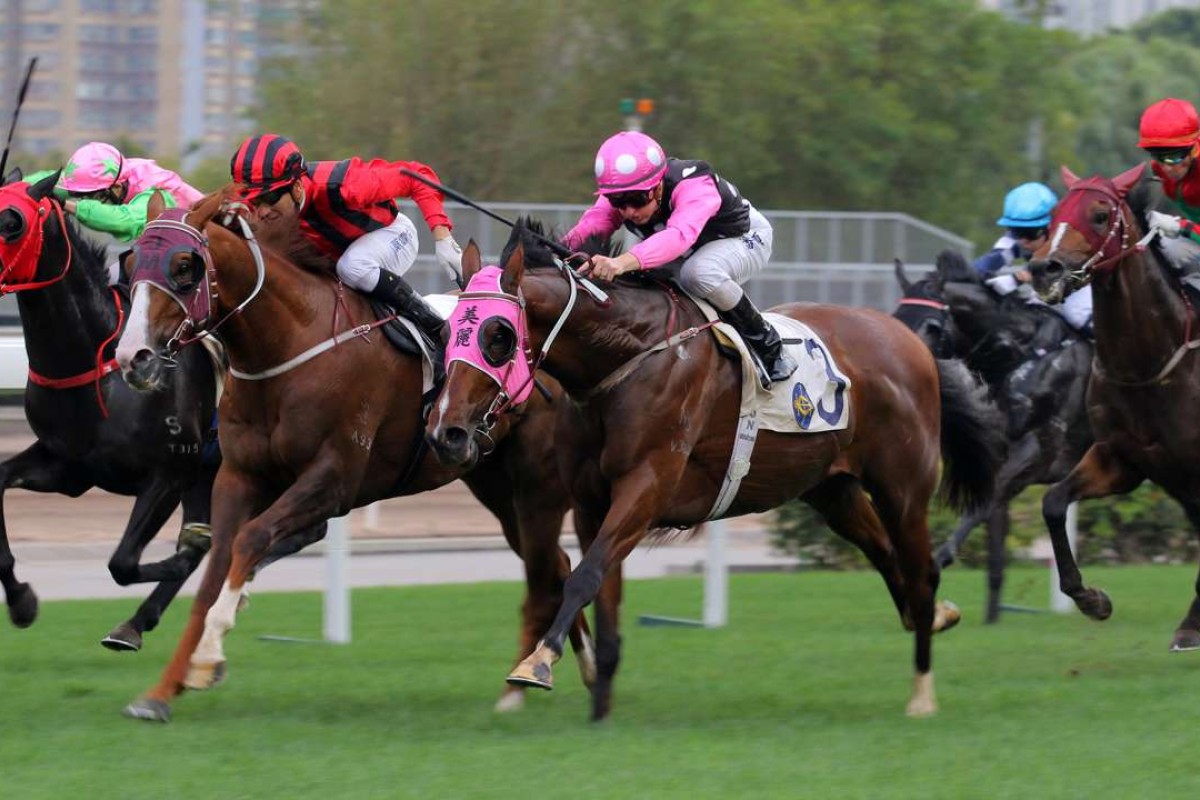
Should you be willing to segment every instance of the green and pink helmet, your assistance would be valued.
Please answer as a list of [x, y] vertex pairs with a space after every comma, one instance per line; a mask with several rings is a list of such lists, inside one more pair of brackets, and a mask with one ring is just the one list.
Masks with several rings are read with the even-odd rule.
[[67, 191], [73, 193], [84, 194], [106, 190], [112, 187], [119, 181], [124, 163], [124, 159], [119, 150], [111, 144], [100, 142], [89, 142], [75, 151], [66, 164], [59, 185]]

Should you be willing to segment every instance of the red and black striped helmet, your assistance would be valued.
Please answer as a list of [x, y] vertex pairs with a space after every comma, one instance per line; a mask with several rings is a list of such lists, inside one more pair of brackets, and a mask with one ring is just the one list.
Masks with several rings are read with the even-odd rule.
[[231, 159], [231, 176], [233, 181], [245, 185], [244, 198], [250, 200], [278, 188], [288, 185], [303, 175], [305, 171], [304, 159], [296, 145], [287, 138], [272, 134], [265, 134], [245, 139]]

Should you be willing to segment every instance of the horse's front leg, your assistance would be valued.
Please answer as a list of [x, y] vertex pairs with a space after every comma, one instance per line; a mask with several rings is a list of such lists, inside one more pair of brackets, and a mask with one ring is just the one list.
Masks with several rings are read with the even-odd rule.
[[[1195, 595], [1187, 613], [1174, 634], [1170, 648], [1170, 652], [1182, 652], [1200, 650], [1200, 577], [1198, 577], [1195, 586]], [[1180, 501], [1183, 508], [1194, 530], [1200, 533], [1200, 503]]]
[[309, 535], [330, 518], [345, 512], [353, 502], [353, 489], [360, 481], [365, 462], [346, 468], [344, 459], [331, 452], [312, 464], [280, 497], [261, 513], [243, 523], [234, 538], [228, 575], [205, 619], [203, 633], [190, 659], [190, 668], [184, 683], [189, 688], [200, 689], [209, 688], [224, 678], [226, 660], [223, 650], [224, 637], [234, 626], [236, 613], [245, 599], [245, 586], [257, 567], [274, 551], [287, 550], [287, 542], [295, 535], [303, 536], [308, 544]]
[[[142, 645], [143, 635], [156, 627], [166, 609], [210, 549], [212, 536], [211, 519], [211, 498], [215, 469], [205, 468], [193, 482], [184, 488], [182, 493], [184, 522], [179, 534], [175, 554], [158, 565], [167, 572], [180, 574], [180, 578], [162, 580], [138, 608], [132, 617], [116, 626], [100, 643], [104, 646], [116, 651], [139, 651]], [[140, 554], [132, 558], [135, 567]]]
[[232, 559], [234, 539], [243, 522], [253, 516], [267, 502], [262, 492], [249, 478], [224, 467], [218, 473], [213, 488], [213, 536], [209, 560], [186, 626], [172, 658], [155, 686], [124, 709], [127, 715], [135, 718], [166, 722], [170, 717], [170, 701], [183, 690], [191, 658], [204, 632], [207, 613], [216, 602], [228, 575]]
[[1095, 442], [1065, 479], [1050, 487], [1043, 501], [1043, 514], [1051, 539], [1062, 592], [1073, 599], [1080, 611], [1092, 619], [1103, 620], [1112, 615], [1112, 601], [1103, 590], [1085, 587], [1069, 543], [1066, 530], [1066, 514], [1069, 504], [1078, 500], [1100, 498], [1113, 494], [1133, 491], [1145, 477], [1114, 454], [1105, 444]]
[[23, 451], [0, 464], [0, 584], [4, 589], [10, 619], [17, 628], [26, 628], [35, 621], [38, 609], [38, 599], [31, 586], [17, 580], [15, 573], [15, 559], [10, 549], [3, 511], [4, 492], [9, 488], [22, 488], [40, 492], [61, 493], [76, 498], [93, 485], [76, 475], [65, 462], [50, 452], [39, 440]]
[[532, 654], [521, 662], [508, 677], [509, 682], [548, 689], [553, 687], [552, 666], [562, 655], [564, 640], [577, 614], [595, 599], [606, 577], [614, 566], [622, 561], [645, 535], [651, 523], [660, 515], [663, 498], [671, 493], [684, 465], [681, 460], [673, 476], [644, 463], [611, 484], [612, 501], [595, 540], [576, 568], [571, 572], [564, 586], [564, 600], [551, 626]]

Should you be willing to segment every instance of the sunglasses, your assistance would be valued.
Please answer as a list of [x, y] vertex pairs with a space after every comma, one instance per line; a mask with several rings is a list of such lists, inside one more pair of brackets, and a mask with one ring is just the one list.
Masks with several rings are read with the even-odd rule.
[[1186, 148], [1182, 149], [1178, 149], [1155, 151], [1151, 151], [1151, 158], [1155, 161], [1166, 166], [1172, 166], [1177, 165], [1185, 161], [1191, 154], [1193, 148]]
[[1033, 241], [1048, 235], [1048, 229], [1043, 227], [1038, 228], [1014, 228], [1010, 229], [1014, 238], [1020, 241]]
[[652, 194], [652, 190], [636, 190], [627, 192], [608, 194], [607, 198], [611, 206], [617, 209], [621, 209], [625, 208], [634, 209], [642, 208], [650, 202]]
[[258, 195], [255, 199], [251, 201], [256, 206], [260, 205], [273, 206], [277, 204], [284, 196], [290, 194], [291, 185], [286, 185]]
[[67, 194], [74, 199], [82, 199], [95, 200], [105, 204], [120, 205], [121, 201], [114, 186], [106, 189], [89, 192], [71, 192]]

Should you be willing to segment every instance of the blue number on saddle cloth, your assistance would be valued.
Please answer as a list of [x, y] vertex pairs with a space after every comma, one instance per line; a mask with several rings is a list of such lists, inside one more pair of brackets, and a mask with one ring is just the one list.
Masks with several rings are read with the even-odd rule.
[[814, 350], [819, 351], [823, 359], [828, 379], [836, 385], [834, 396], [834, 409], [830, 411], [825, 409], [823, 399], [817, 406], [817, 412], [824, 421], [831, 426], [837, 424], [841, 418], [845, 403], [845, 397], [846, 381], [834, 371], [830, 358], [822, 345], [816, 339], [806, 339], [805, 344], [806, 352], [811, 356]]

